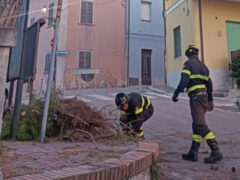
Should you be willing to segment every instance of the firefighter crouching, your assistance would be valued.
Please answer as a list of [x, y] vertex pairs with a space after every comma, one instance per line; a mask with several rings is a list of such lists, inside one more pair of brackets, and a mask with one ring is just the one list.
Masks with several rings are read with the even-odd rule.
[[191, 113], [193, 121], [192, 126], [193, 131], [192, 142], [191, 148], [187, 154], [182, 155], [183, 160], [198, 161], [198, 155], [197, 157], [199, 147], [203, 137], [204, 138], [212, 151], [209, 157], [205, 158], [204, 161], [206, 163], [214, 163], [223, 159], [223, 156], [219, 149], [219, 147], [215, 137], [214, 133], [209, 129], [205, 120], [205, 111], [212, 111], [213, 109], [212, 82], [210, 77], [208, 68], [206, 67], [204, 63], [199, 60], [198, 55], [198, 50], [195, 46], [191, 45], [187, 47], [185, 54], [188, 58], [184, 65], [181, 75], [181, 79], [178, 86], [173, 95], [172, 98], [173, 101], [176, 102], [178, 101], [177, 97], [180, 92], [184, 92], [185, 87], [190, 98], [190, 103]]
[[115, 103], [117, 107], [121, 112], [120, 123], [124, 132], [129, 135], [133, 135], [138, 137], [140, 139], [144, 139], [144, 135], [143, 131], [142, 124], [151, 117], [154, 111], [154, 109], [151, 102], [148, 98], [144, 96], [134, 92], [129, 94], [121, 93], [116, 94]]

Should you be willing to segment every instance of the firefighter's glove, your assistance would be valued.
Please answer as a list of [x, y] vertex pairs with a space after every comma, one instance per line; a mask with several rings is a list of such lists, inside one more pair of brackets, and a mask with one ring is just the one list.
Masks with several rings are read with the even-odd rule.
[[174, 93], [172, 97], [172, 101], [175, 102], [179, 101], [178, 100], [178, 94], [176, 93]]
[[214, 109], [214, 105], [213, 100], [209, 101], [208, 102], [208, 106], [207, 111], [212, 111]]

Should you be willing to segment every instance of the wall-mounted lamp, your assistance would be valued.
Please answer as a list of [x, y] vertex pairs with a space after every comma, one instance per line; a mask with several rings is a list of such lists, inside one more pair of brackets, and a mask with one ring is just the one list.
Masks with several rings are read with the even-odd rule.
[[43, 17], [46, 17], [47, 13], [47, 8], [45, 4], [41, 10], [41, 13]]

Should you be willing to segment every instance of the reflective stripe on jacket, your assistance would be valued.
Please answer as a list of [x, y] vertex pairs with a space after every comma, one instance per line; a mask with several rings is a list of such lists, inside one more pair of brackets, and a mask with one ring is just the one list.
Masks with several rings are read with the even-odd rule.
[[191, 57], [190, 56], [189, 60], [184, 63], [184, 66], [181, 75], [181, 79], [179, 84], [175, 92], [178, 93], [183, 92], [186, 87], [187, 91], [188, 94], [193, 93], [197, 90], [203, 90], [207, 89], [209, 96], [212, 96], [212, 82], [209, 73], [209, 71], [205, 64], [199, 60], [197, 56], [196, 55]]

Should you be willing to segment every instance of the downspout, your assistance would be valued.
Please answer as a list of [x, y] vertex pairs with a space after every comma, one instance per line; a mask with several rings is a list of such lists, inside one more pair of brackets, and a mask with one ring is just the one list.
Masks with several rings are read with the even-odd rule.
[[163, 0], [163, 11], [162, 15], [163, 13], [164, 25], [164, 81], [166, 87], [167, 85], [167, 75], [166, 60], [166, 26], [165, 11], [165, 0]]
[[129, 68], [130, 70], [129, 65], [130, 56], [129, 58], [130, 49], [129, 44], [130, 46], [130, 0], [128, 0], [127, 11], [127, 24], [128, 22], [127, 27], [128, 27], [127, 32], [127, 86], [129, 86]]
[[199, 16], [200, 30], [200, 37], [201, 49], [201, 53], [202, 61], [204, 64], [204, 52], [203, 39], [203, 35], [202, 20], [202, 5], [201, 0], [198, 0], [199, 4]]

